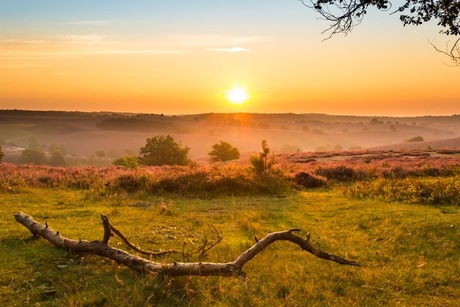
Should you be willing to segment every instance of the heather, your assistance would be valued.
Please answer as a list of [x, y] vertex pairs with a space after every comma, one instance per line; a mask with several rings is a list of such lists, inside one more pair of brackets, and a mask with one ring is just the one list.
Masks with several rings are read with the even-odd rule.
[[[61, 167], [0, 164], [0, 200], [2, 207], [0, 238], [1, 261], [0, 302], [2, 306], [209, 306], [378, 306], [389, 305], [416, 306], [456, 306], [460, 303], [459, 204], [459, 158], [453, 154], [448, 156], [389, 153], [350, 155], [300, 154], [277, 155], [271, 169], [258, 173], [248, 161], [185, 166], [140, 167], [136, 169], [117, 167]], [[170, 254], [154, 260], [160, 262], [200, 261], [229, 262], [269, 232], [298, 228], [320, 248], [359, 262], [362, 267], [347, 267], [319, 259], [288, 244], [274, 244], [255, 257], [247, 266], [245, 279], [233, 277], [160, 277], [140, 275], [125, 267], [100, 257], [72, 253], [58, 249], [41, 239], [33, 239], [26, 229], [14, 221], [13, 214], [22, 210], [71, 239], [100, 240], [103, 234], [99, 214], [104, 213], [129, 240], [144, 250], [158, 251], [171, 249], [191, 253], [204, 243], [215, 240], [214, 228], [223, 240], [204, 254]], [[120, 239], [112, 238], [109, 243], [117, 248], [130, 250]]]
[[135, 193], [161, 195], [173, 195], [191, 197], [212, 197], [238, 195], [281, 195], [296, 189], [315, 188], [338, 189], [350, 196], [362, 198], [376, 197], [391, 201], [420, 202], [426, 204], [458, 204], [458, 179], [460, 172], [460, 159], [456, 156], [441, 156], [422, 153], [402, 153], [386, 152], [371, 153], [366, 152], [354, 155], [340, 154], [335, 155], [305, 154], [278, 155], [273, 158], [271, 169], [258, 168], [243, 160], [235, 162], [206, 164], [202, 165], [195, 163], [189, 166], [144, 166], [133, 169], [119, 166], [99, 167], [90, 166], [74, 167], [60, 167], [27, 165], [1, 164], [0, 189], [4, 191], [17, 191], [25, 187], [82, 190], [101, 195], [130, 194]]

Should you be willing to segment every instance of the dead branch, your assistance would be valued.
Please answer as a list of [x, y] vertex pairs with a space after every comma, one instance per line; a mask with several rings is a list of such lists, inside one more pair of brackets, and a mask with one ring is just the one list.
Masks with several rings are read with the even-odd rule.
[[108, 244], [108, 241], [111, 236], [113, 236], [112, 232], [116, 234], [127, 246], [138, 253], [150, 256], [162, 256], [168, 254], [175, 253], [179, 253], [183, 254], [183, 252], [174, 250], [170, 250], [154, 252], [150, 251], [143, 250], [133, 244], [117, 229], [110, 223], [108, 218], [105, 214], [101, 214], [102, 223], [103, 223], [104, 232], [104, 236], [102, 242]]
[[437, 47], [434, 43], [434, 41], [429, 42], [429, 43], [436, 51], [445, 55], [450, 58], [451, 61], [453, 62], [454, 66], [460, 66], [460, 38], [458, 38], [454, 43], [450, 49], [447, 45], [445, 50], [443, 50]]
[[319, 258], [346, 265], [359, 266], [357, 262], [348, 260], [322, 251], [314, 247], [309, 243], [310, 239], [309, 233], [305, 239], [304, 239], [292, 233], [299, 231], [299, 229], [293, 229], [271, 233], [259, 240], [250, 248], [244, 252], [233, 261], [224, 263], [199, 262], [189, 263], [181, 263], [177, 262], [169, 263], [161, 263], [152, 261], [109, 246], [108, 242], [114, 227], [110, 227], [110, 223], [105, 215], [101, 215], [104, 229], [103, 241], [95, 241], [75, 240], [64, 237], [59, 232], [52, 229], [47, 223], [43, 225], [34, 220], [32, 216], [20, 212], [14, 215], [16, 221], [24, 226], [36, 237], [42, 237], [57, 247], [77, 253], [85, 253], [97, 255], [111, 259], [118, 263], [126, 266], [140, 273], [144, 273], [159, 274], [169, 276], [194, 275], [207, 276], [246, 276], [242, 270], [243, 266], [252, 259], [259, 253], [271, 244], [277, 241], [289, 241], [298, 245], [302, 249]]

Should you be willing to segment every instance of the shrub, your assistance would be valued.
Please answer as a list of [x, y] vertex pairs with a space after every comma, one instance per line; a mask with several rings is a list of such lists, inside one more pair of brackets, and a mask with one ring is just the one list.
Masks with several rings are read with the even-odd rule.
[[339, 166], [327, 168], [319, 168], [316, 172], [317, 175], [322, 176], [330, 180], [334, 180], [342, 182], [351, 181], [352, 181], [358, 177], [357, 174], [353, 168], [348, 167], [341, 165]]
[[380, 179], [368, 182], [364, 181], [357, 183], [350, 187], [345, 188], [345, 194], [356, 197], [363, 198], [379, 198], [388, 201], [398, 201], [410, 203], [417, 203], [433, 205], [449, 205], [460, 206], [460, 185], [458, 179], [453, 178], [445, 179], [439, 179], [435, 181], [423, 181], [410, 178], [402, 179]]
[[115, 184], [115, 188], [118, 189], [122, 190], [128, 193], [132, 193], [140, 191], [142, 187], [142, 184], [140, 178], [136, 178], [135, 176], [131, 175], [120, 175], [116, 180]]
[[292, 181], [297, 184], [302, 186], [306, 188], [315, 188], [320, 187], [326, 185], [327, 181], [319, 177], [313, 175], [307, 172], [298, 172], [294, 177]]
[[116, 166], [122, 166], [131, 169], [137, 169], [139, 165], [139, 161], [138, 158], [132, 155], [125, 155], [124, 157], [117, 159], [112, 163]]
[[177, 142], [169, 135], [165, 136], [157, 136], [146, 140], [146, 145], [140, 149], [140, 155], [141, 153], [140, 162], [143, 164], [152, 166], [173, 165], [186, 165], [190, 164], [190, 160], [188, 158], [188, 153], [190, 149], [187, 147], [183, 147], [180, 142]]

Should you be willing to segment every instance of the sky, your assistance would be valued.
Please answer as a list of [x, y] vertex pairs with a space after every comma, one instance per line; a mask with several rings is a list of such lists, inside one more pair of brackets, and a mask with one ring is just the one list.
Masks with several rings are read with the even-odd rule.
[[[442, 35], [435, 23], [403, 27], [396, 14], [372, 11], [346, 36], [339, 34], [327, 39], [328, 22], [297, 0], [130, 0], [27, 0], [0, 0], [0, 109], [131, 112], [135, 113], [178, 114], [245, 112], [268, 113], [315, 113], [380, 116], [460, 115], [460, 67], [452, 67], [446, 57], [435, 51], [429, 42], [433, 41], [441, 49], [456, 39]], [[245, 88], [251, 99], [240, 105], [229, 103], [224, 94], [235, 85]]]

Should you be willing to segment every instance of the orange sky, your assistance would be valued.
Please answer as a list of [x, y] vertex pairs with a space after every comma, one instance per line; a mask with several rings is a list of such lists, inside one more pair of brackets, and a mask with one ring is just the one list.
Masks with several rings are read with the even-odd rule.
[[[205, 1], [187, 13], [176, 6], [160, 5], [161, 1], [131, 2], [114, 1], [112, 11], [107, 12], [101, 2], [73, 8], [50, 0], [45, 0], [33, 19], [21, 18], [21, 8], [11, 3], [0, 4], [0, 66], [0, 109], [117, 111], [175, 114], [219, 112], [250, 112], [269, 113], [278, 112], [374, 115], [448, 115], [460, 113], [460, 67], [450, 67], [441, 61], [449, 61], [434, 50], [426, 40], [436, 39], [442, 47], [450, 39], [436, 33], [439, 29], [431, 25], [419, 27], [402, 27], [397, 18], [372, 14], [347, 37], [337, 36], [322, 42], [326, 36], [320, 32], [327, 27], [327, 23], [317, 20], [314, 13], [295, 2], [267, 1], [265, 11], [253, 3], [225, 1], [227, 10], [211, 1]], [[235, 84], [246, 87], [252, 98], [242, 106], [228, 104], [223, 93]], [[174, 22], [171, 18], [185, 18]], [[149, 10], [150, 14], [143, 14], [143, 10]]]

